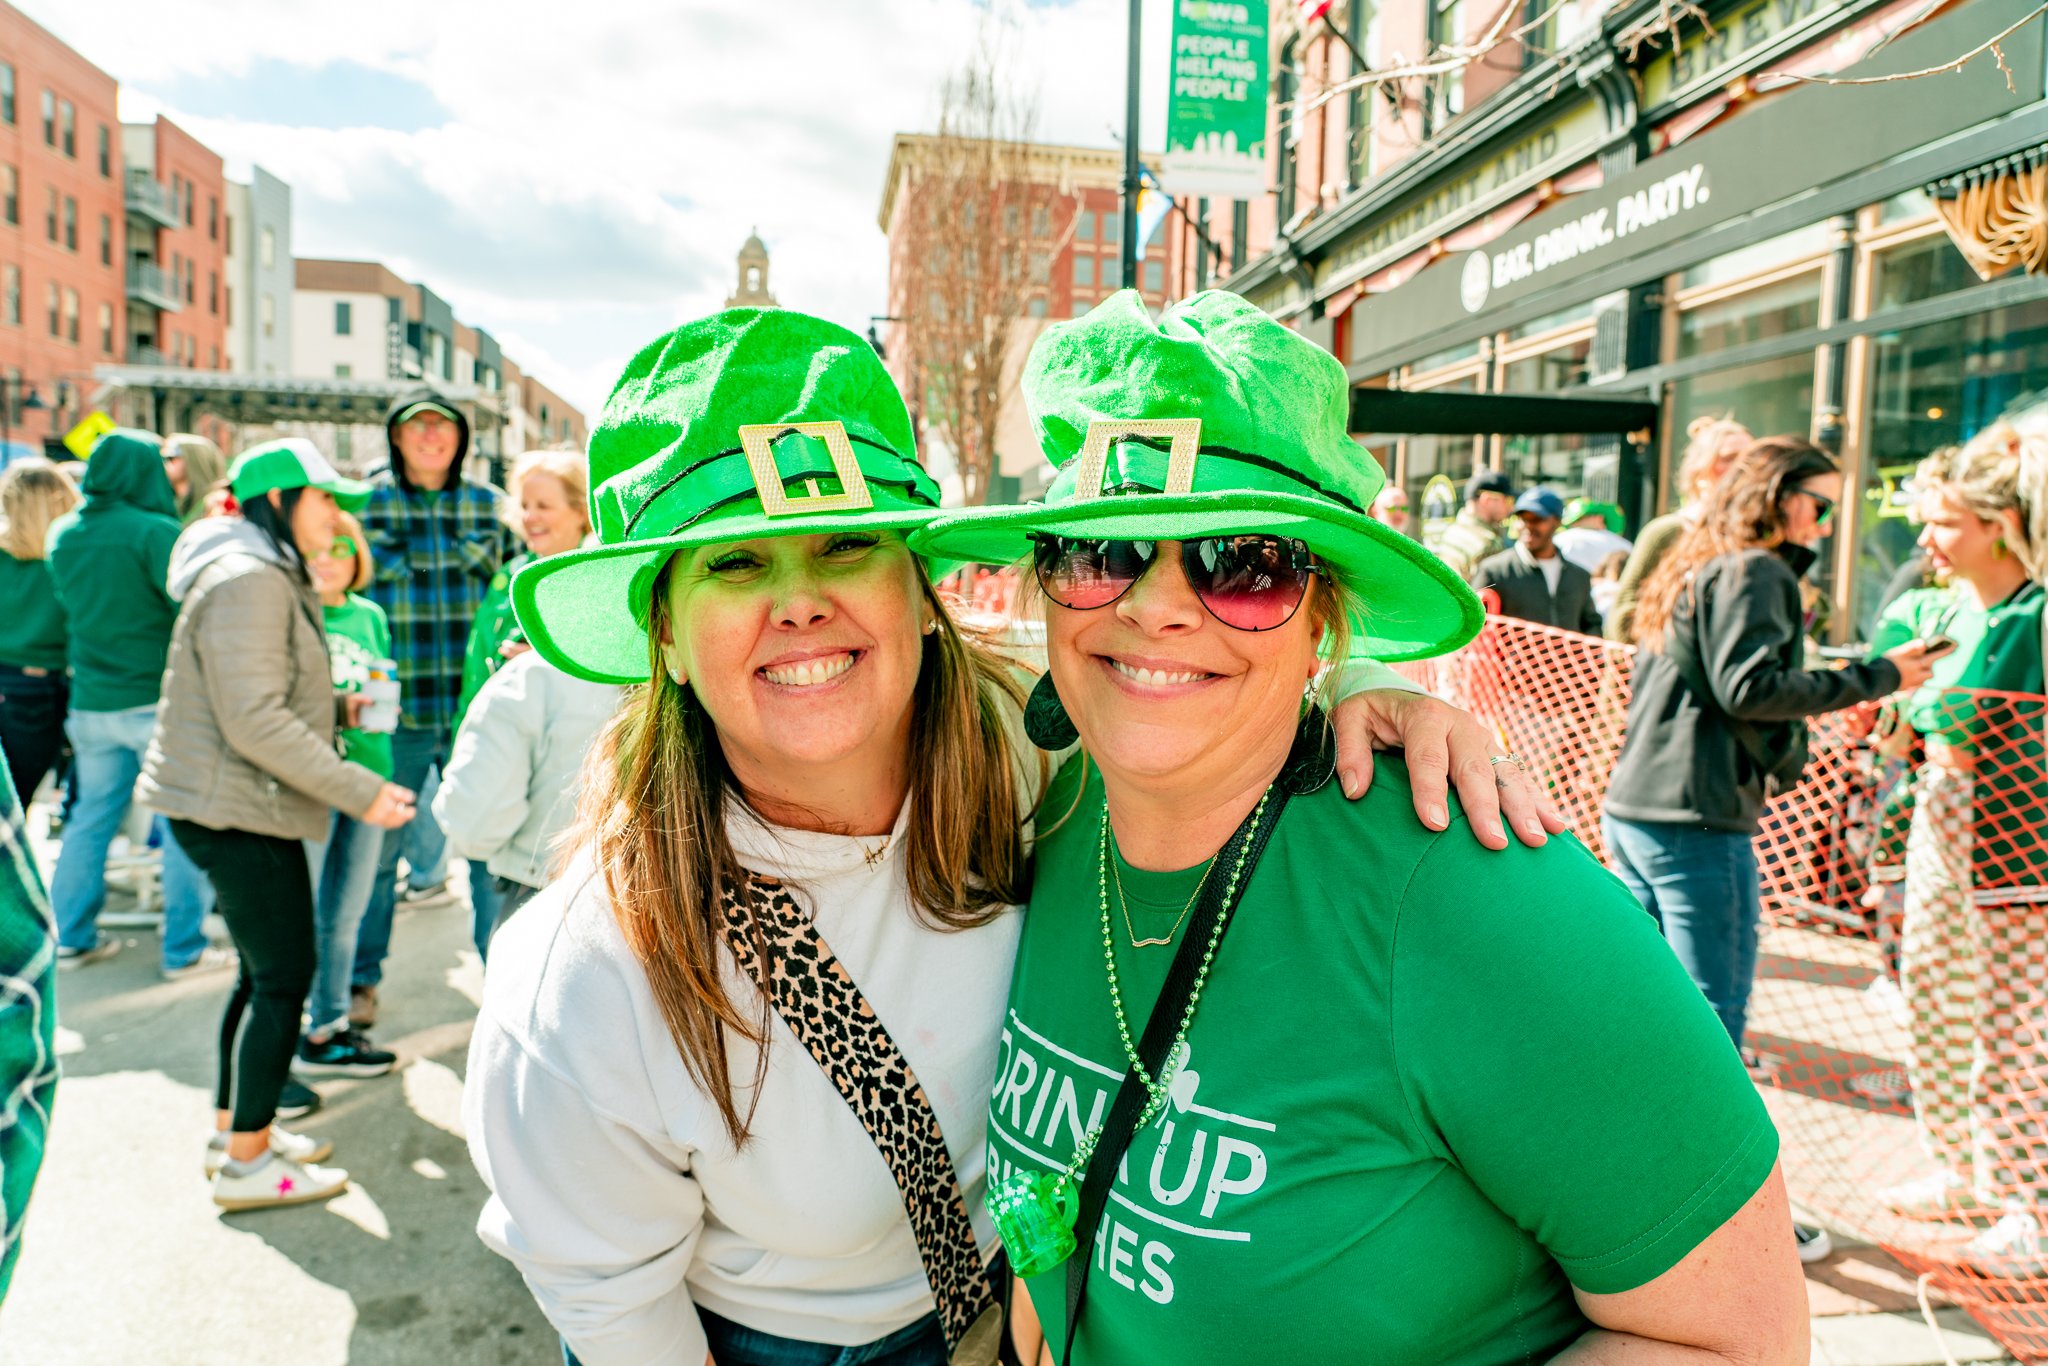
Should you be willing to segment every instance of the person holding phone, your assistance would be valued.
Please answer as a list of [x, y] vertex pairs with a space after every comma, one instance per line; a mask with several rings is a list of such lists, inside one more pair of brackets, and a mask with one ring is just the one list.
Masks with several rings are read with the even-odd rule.
[[[2013, 813], [2048, 807], [2042, 773], [2041, 707], [2024, 700], [2048, 692], [2044, 653], [2044, 580], [2048, 580], [2048, 437], [2000, 424], [1921, 468], [1918, 480], [1919, 545], [1948, 588], [1906, 594], [1880, 620], [1879, 643], [1905, 635], [1942, 650], [1929, 680], [1900, 705], [1889, 748], [1920, 761], [1894, 811], [1911, 809], [1904, 840], [1880, 840], [1873, 881], [1905, 885], [1899, 981], [1910, 1011], [1912, 1048], [1907, 1070], [1913, 1107], [1936, 1170], [1880, 1195], [1897, 1212], [1920, 1218], [1999, 1216], [1968, 1245], [1972, 1257], [1997, 1264], [2000, 1274], [2039, 1274], [2044, 1264], [2039, 1124], [2022, 1098], [2046, 1060], [2031, 1031], [2048, 999], [2022, 969], [2048, 940], [2048, 907], [2031, 892], [2048, 881], [2048, 842]], [[1996, 891], [2023, 893], [1987, 902]]]

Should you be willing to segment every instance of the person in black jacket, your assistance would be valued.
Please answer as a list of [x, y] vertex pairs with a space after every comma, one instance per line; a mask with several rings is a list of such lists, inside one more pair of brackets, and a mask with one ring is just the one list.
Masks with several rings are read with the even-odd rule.
[[1538, 487], [1524, 492], [1514, 506], [1523, 537], [1516, 545], [1481, 561], [1472, 582], [1476, 590], [1495, 594], [1499, 614], [1594, 636], [1602, 635], [1602, 617], [1592, 601], [1592, 578], [1586, 570], [1565, 558], [1554, 544], [1564, 514], [1564, 502], [1554, 491]]
[[1801, 438], [1781, 436], [1755, 440], [1707, 497], [1699, 521], [1650, 577], [1638, 601], [1634, 627], [1639, 648], [1623, 749], [1605, 803], [1604, 829], [1613, 867], [1655, 919], [1740, 1050], [1756, 961], [1760, 892], [1752, 842], [1764, 803], [1796, 782], [1808, 756], [1806, 718], [1919, 686], [1928, 678], [1936, 653], [1912, 641], [1869, 663], [1806, 671], [1799, 580], [1815, 561], [1814, 545], [1828, 536], [1844, 480], [1832, 458]]

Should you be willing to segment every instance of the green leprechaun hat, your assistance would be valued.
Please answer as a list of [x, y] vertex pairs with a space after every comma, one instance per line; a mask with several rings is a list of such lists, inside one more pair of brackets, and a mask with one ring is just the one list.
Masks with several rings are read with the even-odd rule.
[[938, 516], [939, 487], [917, 463], [911, 423], [902, 399], [871, 346], [853, 332], [817, 318], [785, 310], [734, 309], [682, 326], [646, 346], [630, 361], [607, 401], [588, 448], [594, 547], [539, 559], [514, 575], [513, 609], [530, 643], [549, 662], [578, 678], [607, 683], [645, 682], [650, 668], [647, 616], [655, 577], [674, 552], [703, 544], [864, 528], [911, 530]]
[[951, 513], [912, 538], [919, 552], [957, 560], [1005, 564], [1030, 554], [1033, 533], [1106, 539], [1177, 540], [1222, 534], [1273, 534], [1301, 539], [1357, 591], [1365, 606], [1354, 624], [1352, 655], [1394, 661], [1444, 654], [1470, 641], [1483, 623], [1483, 610], [1472, 590], [1431, 552], [1366, 515], [1385, 480], [1378, 462], [1348, 435], [1349, 382], [1340, 362], [1234, 293], [1208, 290], [1173, 306], [1155, 321], [1135, 291], [1114, 294], [1082, 318], [1048, 327], [1031, 350], [1023, 377], [1024, 396], [1046, 457], [1061, 469], [1042, 502]]

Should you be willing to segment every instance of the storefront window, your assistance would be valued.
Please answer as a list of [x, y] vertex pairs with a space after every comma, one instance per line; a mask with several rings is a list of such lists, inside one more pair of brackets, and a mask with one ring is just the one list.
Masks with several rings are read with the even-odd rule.
[[1681, 359], [1714, 352], [1815, 327], [1819, 323], [1822, 277], [1818, 270], [1683, 311], [1680, 316], [1677, 356]]
[[1680, 502], [1675, 470], [1683, 452], [1685, 428], [1700, 416], [1731, 417], [1759, 435], [1789, 433], [1805, 437], [1812, 427], [1816, 362], [1812, 352], [1801, 352], [1791, 356], [1712, 372], [1672, 383], [1665, 421], [1668, 444], [1668, 462], [1662, 486], [1661, 510], [1670, 510]]
[[[1519, 489], [1543, 484], [1569, 498], [1583, 493], [1586, 455], [1593, 439], [1581, 434], [1537, 436], [1509, 435], [1503, 438], [1502, 465]], [[1501, 384], [1503, 392], [1557, 394], [1576, 388], [1585, 382], [1593, 339], [1588, 335], [1558, 348], [1502, 365]]]
[[1886, 200], [1880, 207], [1879, 216], [1881, 224], [1912, 221], [1931, 217], [1935, 212], [1932, 200], [1923, 191], [1915, 189]]
[[1590, 320], [1594, 315], [1594, 304], [1590, 300], [1555, 313], [1535, 319], [1509, 331], [1506, 335], [1511, 343], [1541, 336], [1555, 330]]
[[1482, 343], [1477, 339], [1420, 359], [1408, 367], [1410, 375], [1422, 375], [1479, 357]]
[[[1411, 513], [1425, 535], [1433, 528], [1454, 519], [1462, 500], [1462, 486], [1475, 470], [1480, 443], [1478, 438], [1458, 436], [1411, 436], [1404, 440], [1404, 484], [1411, 501]], [[1470, 393], [1479, 391], [1478, 378], [1470, 376], [1435, 387], [1440, 391]]]
[[1873, 263], [1871, 314], [1877, 315], [1914, 302], [1970, 288], [1980, 280], [1945, 234], [1935, 234], [1876, 254]]
[[1728, 253], [1688, 269], [1680, 277], [1680, 290], [1686, 290], [1728, 283], [1811, 256], [1818, 256], [1828, 249], [1831, 228], [1823, 221]]
[[1868, 639], [1885, 585], [1903, 562], [1913, 556], [1916, 534], [1899, 489], [1920, 459], [1939, 448], [1964, 442], [2007, 410], [2019, 396], [2048, 384], [2048, 301], [2025, 304], [1871, 337], [1872, 374], [1866, 466], [1855, 567], [1855, 635]]

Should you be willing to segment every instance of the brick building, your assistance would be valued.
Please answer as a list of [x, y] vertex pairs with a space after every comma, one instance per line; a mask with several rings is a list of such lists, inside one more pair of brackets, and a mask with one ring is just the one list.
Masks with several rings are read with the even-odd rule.
[[[126, 161], [128, 335], [130, 363], [153, 363], [217, 371], [226, 369], [227, 321], [224, 291], [227, 285], [226, 181], [221, 157], [161, 115], [153, 123], [123, 125], [122, 140]], [[278, 318], [256, 316], [256, 329], [274, 334]]]
[[[1458, 485], [1478, 466], [1621, 504], [1635, 523], [1681, 501], [1675, 473], [1692, 419], [1732, 414], [1756, 432], [1804, 434], [1841, 455], [1850, 489], [1817, 578], [1836, 603], [1835, 637], [1865, 638], [1889, 576], [1914, 549], [1901, 488], [1919, 456], [1969, 437], [2048, 378], [2048, 257], [2048, 210], [2037, 187], [2048, 163], [2048, 42], [2025, 0], [1960, 0], [1931, 11], [1908, 0], [1705, 0], [1697, 10], [1642, 0], [1523, 5], [1517, 0], [1338, 0], [1329, 17], [1376, 70], [1461, 42], [1480, 55], [1461, 69], [1374, 89], [1338, 90], [1356, 60], [1323, 22], [1300, 27], [1293, 3], [1270, 4], [1269, 156], [1274, 190], [1258, 202], [1194, 204], [1222, 255], [1193, 249], [1183, 224], [1180, 290], [1215, 283], [1236, 290], [1336, 353], [1359, 389], [1645, 398], [1660, 411], [1653, 433], [1418, 435], [1357, 431], [1409, 493], [1425, 527], [1455, 512]], [[1933, 76], [1890, 80], [1983, 52], [2008, 28], [2000, 53]], [[1786, 79], [1819, 75], [1866, 82], [1837, 87]]]
[[0, 396], [10, 437], [33, 444], [52, 432], [61, 433], [81, 413], [95, 363], [119, 360], [125, 348], [123, 197], [116, 82], [10, 5], [0, 3]]
[[[1023, 313], [1014, 327], [1005, 365], [1012, 388], [1031, 343], [1050, 321], [1080, 316], [1121, 287], [1121, 185], [1124, 157], [1120, 150], [1034, 143], [1023, 158], [1026, 193], [1019, 198], [1015, 234], [1027, 254]], [[911, 296], [924, 268], [916, 225], [920, 174], [939, 140], [926, 134], [897, 134], [877, 220], [888, 238], [891, 318], [878, 333], [892, 371], [916, 415], [918, 384], [906, 371], [908, 321], [915, 309], [932, 306]], [[1005, 401], [996, 440], [998, 482], [990, 486], [993, 501], [1033, 494], [1044, 486], [1045, 463], [1021, 403]], [[1135, 284], [1155, 310], [1179, 295], [1174, 285], [1180, 241], [1160, 226], [1146, 245]]]

